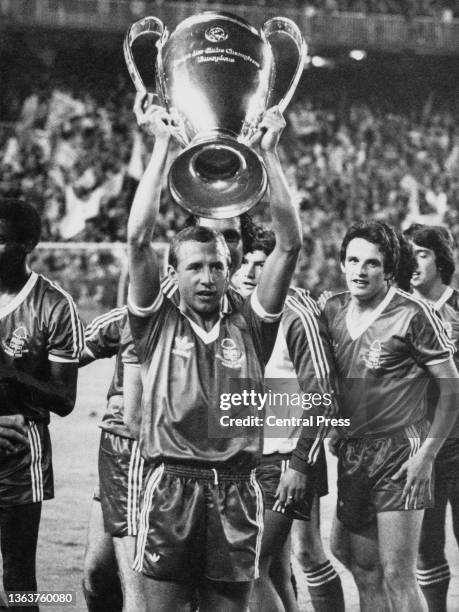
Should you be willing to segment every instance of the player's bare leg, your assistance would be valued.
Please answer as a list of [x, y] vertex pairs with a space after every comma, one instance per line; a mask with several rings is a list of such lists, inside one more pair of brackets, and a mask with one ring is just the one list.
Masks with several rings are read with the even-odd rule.
[[291, 538], [288, 537], [278, 555], [274, 557], [270, 569], [270, 576], [272, 583], [280, 598], [286, 612], [296, 612], [298, 609], [298, 604], [295, 595], [292, 579], [291, 554]]
[[102, 511], [100, 501], [93, 500], [91, 504], [83, 571], [83, 590], [87, 607], [89, 612], [121, 612], [123, 603], [121, 588], [112, 537], [104, 531]]
[[394, 610], [403, 610], [403, 612], [418, 612], [427, 611], [427, 607], [416, 580], [416, 563], [418, 552], [420, 533], [424, 510], [413, 510], [411, 511], [392, 511], [378, 513], [378, 537], [380, 558], [389, 597]]
[[135, 555], [135, 547], [136, 539], [132, 536], [127, 536], [123, 537], [113, 537], [116, 557], [119, 569], [123, 593], [123, 612], [144, 612], [146, 609], [146, 605], [144, 587], [146, 580], [142, 574], [133, 570], [132, 567]]
[[[248, 607], [252, 582], [224, 582], [204, 580], [200, 588], [199, 608], [199, 612], [246, 612]], [[268, 608], [263, 607], [261, 608], [253, 608], [254, 612], [259, 610], [265, 612]]]
[[350, 555], [350, 564], [352, 574], [358, 588], [360, 607], [361, 612], [387, 612], [391, 610], [389, 599], [385, 586], [383, 572], [379, 558], [377, 528], [374, 526], [359, 534], [349, 532]]
[[320, 498], [316, 493], [311, 508], [310, 521], [301, 521], [295, 520], [293, 524], [292, 539], [294, 553], [302, 568], [306, 578], [312, 606], [315, 612], [344, 612], [344, 597], [340, 578], [330, 562], [323, 548], [320, 529]]
[[146, 608], [147, 612], [183, 612], [190, 612], [194, 609], [191, 604], [195, 601], [195, 589], [191, 583], [168, 580], [157, 580], [148, 577], [144, 577], [144, 590], [146, 602]]
[[445, 529], [446, 509], [448, 501], [447, 488], [444, 481], [435, 480], [435, 507], [425, 510], [420, 539], [417, 576], [418, 582], [428, 605], [429, 612], [447, 612], [447, 596], [450, 579], [450, 570], [445, 554]]
[[341, 521], [337, 517], [335, 512], [330, 537], [330, 548], [332, 553], [345, 568], [351, 571], [350, 534]]
[[[4, 591], [37, 591], [36, 570], [36, 553], [42, 503], [40, 502], [8, 507], [0, 509], [0, 542], [3, 561], [3, 585]], [[32, 612], [38, 612], [38, 606], [17, 606], [16, 610], [24, 610]]]
[[265, 612], [283, 612], [282, 602], [274, 586], [270, 577], [270, 569], [272, 561], [280, 552], [289, 534], [292, 522], [292, 519], [288, 518], [280, 513], [269, 510], [265, 510], [264, 519], [264, 526], [260, 556], [260, 577], [255, 580], [250, 603], [250, 607], [254, 612], [259, 610]]

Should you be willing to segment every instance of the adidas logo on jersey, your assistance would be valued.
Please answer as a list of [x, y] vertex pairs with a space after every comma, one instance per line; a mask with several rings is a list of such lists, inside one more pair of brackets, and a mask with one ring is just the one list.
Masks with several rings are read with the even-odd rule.
[[175, 344], [173, 350], [172, 348], [172, 353], [179, 356], [186, 358], [190, 358], [191, 354], [191, 350], [195, 344], [189, 340], [188, 336], [184, 336], [182, 337], [175, 337]]
[[157, 563], [160, 559], [160, 555], [156, 553], [154, 553], [151, 558], [151, 560], [153, 563]]

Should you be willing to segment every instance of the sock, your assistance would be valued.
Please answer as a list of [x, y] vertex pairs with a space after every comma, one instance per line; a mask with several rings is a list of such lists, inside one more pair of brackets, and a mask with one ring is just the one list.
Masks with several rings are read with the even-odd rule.
[[312, 606], [315, 612], [344, 612], [344, 597], [340, 578], [336, 571], [328, 559], [327, 561], [317, 566], [312, 570], [304, 572], [305, 574]]
[[420, 587], [427, 602], [429, 612], [447, 612], [447, 595], [450, 579], [450, 571], [448, 561], [435, 567], [422, 570], [418, 569], [416, 573], [417, 580]]

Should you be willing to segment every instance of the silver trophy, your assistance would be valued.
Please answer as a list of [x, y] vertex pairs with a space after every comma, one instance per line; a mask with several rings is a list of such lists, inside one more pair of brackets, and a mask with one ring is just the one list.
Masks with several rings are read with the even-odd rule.
[[[205, 12], [183, 20], [171, 34], [159, 19], [150, 16], [133, 23], [124, 40], [125, 60], [137, 91], [143, 93], [158, 92], [163, 107], [178, 119], [176, 135], [184, 149], [172, 164], [168, 179], [169, 189], [175, 201], [189, 212], [203, 217], [224, 218], [240, 215], [261, 200], [267, 186], [266, 170], [260, 156], [248, 146], [255, 133], [264, 110], [276, 105], [284, 112], [293, 94], [301, 75], [306, 55], [306, 45], [299, 29], [291, 19], [279, 17], [268, 20], [259, 31], [241, 18], [224, 12]], [[149, 61], [134, 61], [133, 44], [141, 42], [150, 44]], [[151, 79], [154, 66], [156, 78]]]

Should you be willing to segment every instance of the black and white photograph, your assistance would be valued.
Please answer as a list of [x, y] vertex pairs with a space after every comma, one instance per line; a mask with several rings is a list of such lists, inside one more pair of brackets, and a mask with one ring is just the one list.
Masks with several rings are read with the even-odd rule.
[[79, 612], [459, 612], [459, 4], [451, 0], [0, 0], [0, 610]]

